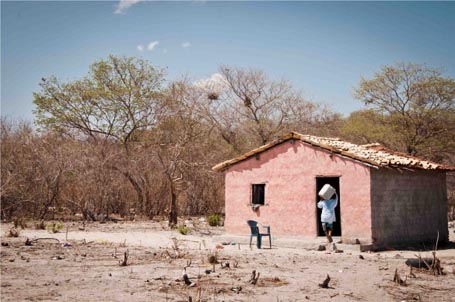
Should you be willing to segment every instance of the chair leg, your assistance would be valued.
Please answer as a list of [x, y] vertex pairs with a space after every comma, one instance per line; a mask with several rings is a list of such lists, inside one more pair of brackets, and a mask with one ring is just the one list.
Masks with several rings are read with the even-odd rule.
[[250, 239], [250, 247], [251, 249], [252, 240], [253, 236], [251, 234]]
[[259, 235], [257, 237], [257, 248], [260, 249], [261, 249], [262, 241], [262, 237], [263, 236]]

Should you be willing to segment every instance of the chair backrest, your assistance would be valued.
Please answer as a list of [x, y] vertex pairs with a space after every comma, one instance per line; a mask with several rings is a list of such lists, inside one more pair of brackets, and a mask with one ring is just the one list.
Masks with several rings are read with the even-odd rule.
[[247, 223], [249, 226], [251, 230], [251, 234], [254, 235], [260, 234], [259, 233], [259, 228], [257, 226], [257, 222], [252, 220], [248, 220]]

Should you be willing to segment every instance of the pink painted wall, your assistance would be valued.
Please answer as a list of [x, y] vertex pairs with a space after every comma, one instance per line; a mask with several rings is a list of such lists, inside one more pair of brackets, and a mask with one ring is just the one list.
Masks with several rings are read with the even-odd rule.
[[[226, 214], [225, 227], [228, 233], [237, 234], [249, 234], [249, 229], [245, 220], [252, 219], [271, 227], [272, 235], [279, 235], [313, 237], [317, 237], [316, 200], [316, 176], [323, 176], [340, 177], [341, 215], [342, 238], [347, 239], [358, 239], [362, 241], [371, 241], [371, 233], [370, 172], [370, 168], [357, 162], [334, 155], [331, 157], [329, 152], [306, 144], [300, 141], [287, 141], [260, 154], [259, 159], [253, 157], [232, 166], [225, 172], [225, 186]], [[253, 212], [250, 206], [251, 194], [251, 185], [255, 183], [266, 183], [265, 196], [265, 206], [261, 206], [257, 212]], [[341, 221], [339, 216], [336, 221]]]

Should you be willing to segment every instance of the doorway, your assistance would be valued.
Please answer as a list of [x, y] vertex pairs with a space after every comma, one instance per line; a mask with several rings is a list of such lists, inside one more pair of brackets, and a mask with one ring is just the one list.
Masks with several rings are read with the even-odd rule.
[[[328, 184], [335, 188], [338, 195], [338, 204], [336, 208], [335, 207], [336, 222], [333, 223], [333, 227], [332, 236], [341, 236], [341, 217], [340, 208], [341, 208], [340, 204], [341, 200], [340, 185], [340, 177], [316, 177], [316, 202], [320, 201], [319, 200], [318, 192], [320, 191], [325, 184]], [[321, 215], [322, 209], [319, 209], [316, 204], [317, 216], [317, 232], [318, 236], [326, 236], [322, 228], [321, 221]]]

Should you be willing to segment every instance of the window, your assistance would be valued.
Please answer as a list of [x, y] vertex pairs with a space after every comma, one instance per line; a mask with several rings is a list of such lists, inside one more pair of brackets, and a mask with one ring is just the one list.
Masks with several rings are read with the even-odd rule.
[[255, 205], [264, 205], [265, 203], [265, 184], [253, 184], [252, 187], [252, 204]]

